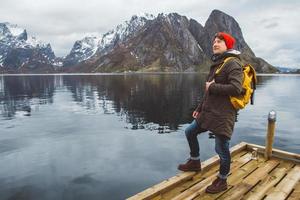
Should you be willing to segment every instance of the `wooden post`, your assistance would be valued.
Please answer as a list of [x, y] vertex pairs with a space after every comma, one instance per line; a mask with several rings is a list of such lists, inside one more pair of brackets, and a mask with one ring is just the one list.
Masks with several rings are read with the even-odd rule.
[[273, 110], [269, 112], [268, 119], [268, 127], [266, 139], [266, 145], [265, 143], [266, 148], [265, 149], [265, 153], [264, 155], [267, 160], [272, 156], [272, 147], [274, 139], [275, 126], [276, 118], [276, 112]]

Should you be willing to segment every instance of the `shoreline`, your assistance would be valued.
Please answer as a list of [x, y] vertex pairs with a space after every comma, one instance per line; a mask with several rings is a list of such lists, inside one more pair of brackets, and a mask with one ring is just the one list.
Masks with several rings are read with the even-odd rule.
[[[42, 73], [28, 73], [24, 74], [20, 73], [15, 74], [11, 73], [5, 74], [0, 74], [0, 76], [62, 76], [81, 75], [86, 76], [90, 75], [94, 76], [111, 75], [150, 75], [169, 74], [206, 74], [209, 72], [112, 72], [108, 73], [46, 73], [48, 74]], [[257, 73], [257, 76], [300, 76], [300, 74], [295, 74], [275, 73]]]

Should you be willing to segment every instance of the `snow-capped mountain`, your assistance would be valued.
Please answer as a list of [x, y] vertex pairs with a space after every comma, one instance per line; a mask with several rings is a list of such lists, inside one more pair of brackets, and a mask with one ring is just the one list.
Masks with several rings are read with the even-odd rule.
[[257, 58], [244, 39], [240, 27], [234, 18], [218, 10], [214, 10], [210, 15], [204, 26], [203, 26], [195, 20], [175, 13], [165, 14], [161, 13], [155, 17], [150, 14], [135, 15], [129, 20], [117, 26], [106, 33], [92, 36], [87, 36], [82, 39], [75, 42], [69, 54], [63, 58], [56, 58], [49, 43], [45, 44], [34, 37], [28, 36], [26, 30], [15, 25], [7, 23], [0, 23], [0, 72], [19, 72], [23, 73], [32, 72], [44, 73], [51, 72], [112, 72], [137, 71], [207, 71], [210, 64], [211, 50], [211, 39], [216, 32], [223, 31], [230, 33], [236, 38], [236, 49], [242, 52], [242, 60], [246, 63], [250, 63], [255, 67], [258, 72], [277, 72], [275, 68], [260, 58]]
[[113, 46], [120, 42], [123, 42], [130, 37], [134, 36], [135, 35], [137, 31], [144, 27], [148, 20], [152, 20], [156, 18], [152, 15], [147, 13], [145, 14], [137, 15], [133, 15], [129, 21], [126, 21], [122, 24], [118, 25], [115, 29], [110, 31], [103, 35], [103, 38], [101, 42], [100, 48], [104, 49], [108, 47], [109, 46]]
[[50, 44], [46, 44], [42, 42], [36, 38], [28, 35], [26, 30], [16, 25], [12, 24], [5, 22], [7, 23], [0, 23], [0, 68], [8, 70], [20, 70], [21, 68], [25, 68], [34, 69], [39, 66], [43, 65], [44, 66], [48, 65], [51, 66], [55, 64], [56, 60], [55, 54], [53, 52]]
[[102, 39], [101, 37], [93, 36], [88, 36], [80, 40], [76, 41], [71, 51], [66, 57], [64, 60], [64, 66], [70, 66], [76, 64], [80, 62], [88, 59], [95, 54], [99, 47]]
[[66, 57], [64, 61], [64, 66], [69, 66], [74, 65], [90, 58], [97, 53], [105, 54], [107, 52], [113, 49], [115, 45], [119, 44], [122, 42], [126, 41], [127, 38], [134, 36], [134, 34], [146, 24], [148, 20], [152, 20], [156, 17], [150, 14], [144, 13], [145, 14], [136, 15], [132, 16], [130, 20], [118, 25], [115, 29], [111, 30], [104, 34], [97, 36], [89, 36], [85, 37], [81, 40], [76, 41], [72, 48], [70, 52]]
[[134, 16], [129, 20], [119, 25], [114, 29], [104, 34], [97, 39], [97, 43], [92, 47], [98, 47], [97, 51], [93, 50], [94, 54], [90, 54], [85, 57], [82, 49], [84, 45], [79, 45], [75, 44], [71, 52], [76, 51], [82, 59], [77, 59], [76, 54], [69, 54], [68, 59], [72, 61], [73, 66], [67, 69], [68, 72], [112, 72], [137, 71], [207, 71], [211, 62], [210, 58], [212, 53], [211, 48], [213, 35], [219, 31], [224, 31], [233, 35], [237, 39], [236, 49], [242, 52], [242, 58], [246, 63], [250, 63], [256, 68], [258, 72], [276, 72], [275, 68], [260, 58], [257, 58], [244, 39], [239, 25], [234, 18], [218, 10], [213, 10], [204, 26], [203, 26], [195, 20], [187, 18], [176, 13], [164, 14], [162, 13], [155, 17], [152, 15]]

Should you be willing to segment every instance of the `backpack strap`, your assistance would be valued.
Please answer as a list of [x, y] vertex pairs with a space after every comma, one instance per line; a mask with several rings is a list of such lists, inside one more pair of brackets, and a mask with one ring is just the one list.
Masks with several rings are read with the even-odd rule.
[[232, 57], [227, 57], [219, 68], [216, 70], [215, 75], [219, 74], [220, 72], [223, 68], [226, 63], [230, 60], [234, 59], [235, 57], [230, 56]]
[[250, 101], [252, 106], [254, 103], [254, 96], [255, 92], [254, 94], [256, 87], [257, 81], [256, 72], [252, 65], [248, 64], [246, 65], [249, 66], [250, 70], [252, 74], [252, 84], [251, 84], [253, 91], [251, 95]]

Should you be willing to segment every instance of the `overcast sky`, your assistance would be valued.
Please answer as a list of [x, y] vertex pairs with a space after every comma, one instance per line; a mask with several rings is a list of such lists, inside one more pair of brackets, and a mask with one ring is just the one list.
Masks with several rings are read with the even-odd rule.
[[226, 0], [142, 0], [74, 0], [1, 0], [0, 7], [0, 22], [9, 22], [20, 26], [26, 28], [29, 35], [33, 35], [44, 42], [50, 43], [54, 51], [57, 56], [64, 56], [69, 53], [75, 41], [81, 39], [86, 35], [95, 34], [102, 34], [115, 27], [126, 20], [130, 19], [133, 14], [148, 13], [155, 15], [159, 13], [167, 13], [176, 12], [189, 18], [192, 18], [204, 25], [209, 15], [213, 9], [218, 9], [234, 17], [241, 27], [245, 40], [257, 56], [263, 58], [271, 64], [278, 66], [286, 66], [300, 68], [300, 44], [299, 40], [300, 26], [300, 1], [295, 0]]

